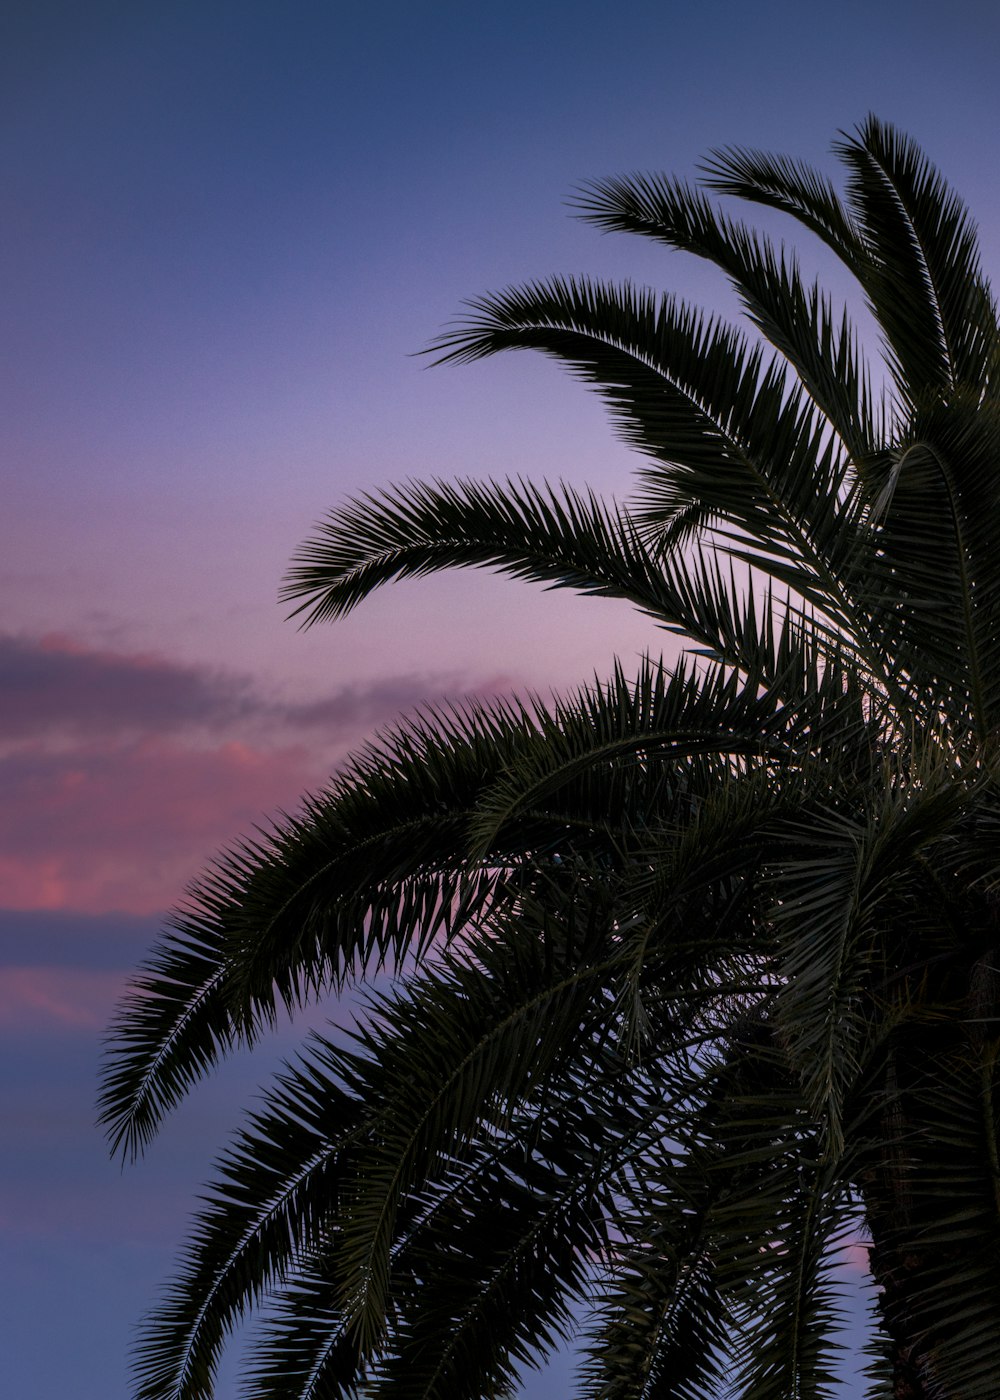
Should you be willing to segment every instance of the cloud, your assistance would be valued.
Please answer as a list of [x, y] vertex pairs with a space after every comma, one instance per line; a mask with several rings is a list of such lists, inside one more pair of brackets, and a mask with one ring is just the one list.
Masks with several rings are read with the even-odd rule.
[[49, 911], [0, 909], [0, 1036], [16, 1036], [16, 1044], [37, 1036], [83, 1035], [91, 1040], [104, 1029], [132, 969], [146, 956], [163, 921], [159, 917], [94, 915]]
[[35, 737], [61, 732], [76, 734], [114, 734], [126, 729], [165, 732], [193, 724], [230, 722], [252, 706], [253, 698], [247, 680], [147, 655], [128, 655], [86, 648], [63, 636], [50, 635], [37, 639], [7, 634], [0, 637], [0, 693], [3, 697], [0, 722], [4, 739]]
[[187, 884], [217, 852], [277, 810], [295, 808], [303, 792], [320, 786], [351, 746], [430, 695], [496, 692], [501, 682], [473, 687], [454, 676], [403, 674], [335, 688], [325, 695], [295, 702], [270, 694], [250, 677], [148, 655], [137, 655], [83, 646], [64, 636], [0, 636], [0, 907], [21, 910], [152, 913], [178, 902]]
[[[406, 674], [390, 677], [364, 685], [346, 685], [327, 696], [311, 702], [282, 706], [274, 712], [293, 728], [316, 728], [338, 734], [347, 731], [367, 736], [375, 726], [406, 712], [411, 712], [425, 701], [441, 696], [461, 696], [469, 691], [468, 682], [463, 686], [457, 676]], [[478, 696], [493, 694], [510, 688], [501, 676], [475, 687]]]
[[863, 1277], [868, 1276], [870, 1272], [870, 1243], [864, 1240], [858, 1239], [841, 1245], [838, 1251], [838, 1258], [841, 1265], [848, 1274]]
[[[38, 638], [0, 633], [0, 738], [5, 742], [103, 736], [117, 738], [137, 734], [172, 734], [197, 728], [218, 731], [241, 724], [273, 729], [322, 729], [337, 734], [369, 727], [418, 704], [429, 695], [460, 694], [469, 690], [468, 681], [455, 674], [410, 673], [337, 687], [326, 696], [300, 703], [268, 694], [247, 675], [179, 662], [153, 654], [130, 654], [85, 646], [64, 635], [51, 634]], [[503, 683], [497, 680], [486, 688], [495, 690]]]
[[303, 745], [264, 751], [236, 741], [213, 747], [194, 747], [169, 739], [146, 738], [112, 748], [95, 744], [64, 754], [33, 747], [0, 760], [0, 786], [6, 797], [0, 808], [0, 904], [9, 909], [154, 912], [177, 902], [188, 882], [219, 848], [259, 822], [267, 812], [294, 806], [304, 789], [318, 785], [321, 778], [314, 755]]

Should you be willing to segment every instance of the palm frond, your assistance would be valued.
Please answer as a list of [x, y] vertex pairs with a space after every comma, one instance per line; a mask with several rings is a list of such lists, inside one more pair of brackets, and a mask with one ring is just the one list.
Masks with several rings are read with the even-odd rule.
[[626, 440], [662, 466], [648, 469], [661, 518], [695, 503], [744, 528], [764, 560], [776, 559], [799, 565], [803, 596], [815, 595], [828, 580], [821, 550], [838, 536], [837, 519], [846, 464], [838, 454], [809, 451], [826, 439], [803, 394], [730, 327], [709, 320], [674, 299], [630, 288], [554, 278], [472, 302], [469, 321], [439, 338], [436, 347], [442, 362], [466, 362], [512, 348], [542, 350], [565, 362], [606, 398]]
[[666, 525], [669, 549], [659, 540], [655, 551], [626, 512], [566, 486], [538, 488], [509, 480], [505, 482], [412, 483], [377, 496], [364, 496], [331, 514], [301, 550], [287, 580], [283, 596], [299, 603], [293, 615], [304, 613], [307, 625], [345, 614], [382, 583], [448, 568], [486, 567], [553, 587], [568, 587], [587, 595], [623, 598], [704, 653], [746, 667], [760, 651], [752, 595], [742, 598], [734, 577], [726, 577], [717, 563], [698, 556], [690, 562], [680, 552], [692, 523], [675, 517]]
[[830, 179], [809, 165], [791, 158], [744, 147], [730, 147], [712, 151], [703, 164], [706, 185], [717, 193], [733, 196], [787, 213], [823, 240], [860, 280], [866, 266], [867, 252], [863, 235], [849, 206], [845, 206]]
[[794, 258], [776, 250], [767, 238], [716, 211], [702, 192], [662, 175], [636, 175], [585, 184], [575, 204], [584, 219], [603, 229], [637, 233], [711, 261], [726, 273], [739, 295], [751, 321], [787, 361], [854, 461], [864, 460], [880, 449], [882, 436], [874, 414], [869, 372], [846, 310], [838, 320], [819, 285], [804, 286]]
[[965, 207], [910, 138], [872, 116], [852, 135], [844, 135], [834, 149], [848, 168], [848, 198], [856, 224], [868, 250], [868, 264], [862, 282], [887, 343], [900, 397], [916, 408], [929, 396], [949, 398], [960, 388], [983, 392], [996, 374], [997, 310], [981, 271], [976, 233]]
[[237, 1044], [252, 1044], [285, 1005], [291, 1010], [326, 988], [340, 986], [366, 968], [422, 949], [488, 905], [496, 882], [493, 870], [467, 870], [465, 832], [477, 794], [490, 772], [504, 766], [510, 746], [534, 727], [528, 710], [496, 704], [492, 711], [451, 711], [396, 730], [357, 759], [326, 793], [307, 800], [302, 815], [281, 820], [254, 842], [244, 842], [217, 862], [177, 914], [119, 1011], [99, 1107], [115, 1150], [135, 1152], [151, 1139], [164, 1112], [172, 1108], [196, 1080]]

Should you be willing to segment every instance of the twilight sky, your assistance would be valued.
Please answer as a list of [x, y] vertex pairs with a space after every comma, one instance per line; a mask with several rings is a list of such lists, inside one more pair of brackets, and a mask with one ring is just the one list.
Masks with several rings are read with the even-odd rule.
[[[337, 626], [299, 633], [274, 601], [286, 561], [315, 520], [345, 495], [407, 477], [527, 474], [625, 493], [632, 463], [587, 392], [535, 356], [432, 371], [415, 355], [471, 295], [529, 277], [579, 272], [651, 282], [728, 311], [732, 299], [701, 265], [627, 239], [603, 238], [566, 215], [576, 182], [638, 168], [693, 174], [699, 156], [724, 143], [765, 146], [827, 165], [831, 138], [873, 111], [911, 131], [968, 201], [981, 225], [986, 269], [1000, 274], [1000, 208], [996, 186], [1000, 12], [990, 0], [813, 5], [787, 0], [617, 0], [490, 4], [327, 0], [13, 1], [0, 24], [0, 262], [3, 507], [0, 513], [0, 989], [3, 1289], [5, 1391], [32, 1400], [124, 1397], [130, 1332], [167, 1273], [197, 1186], [277, 1049], [229, 1067], [177, 1114], [145, 1161], [123, 1175], [107, 1161], [92, 1109], [101, 1034], [123, 978], [205, 859], [267, 812], [290, 805], [369, 732], [425, 699], [574, 684], [661, 641], [626, 609], [469, 574], [395, 587]], [[229, 1366], [219, 1400], [236, 1395]]]

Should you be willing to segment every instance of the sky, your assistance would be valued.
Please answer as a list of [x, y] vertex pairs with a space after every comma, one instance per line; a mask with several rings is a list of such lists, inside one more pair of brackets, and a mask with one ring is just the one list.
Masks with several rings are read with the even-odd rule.
[[[337, 625], [301, 632], [276, 602], [283, 570], [315, 521], [345, 497], [409, 478], [525, 475], [627, 494], [635, 460], [615, 439], [598, 402], [554, 367], [531, 355], [436, 370], [419, 354], [471, 296], [532, 277], [579, 272], [657, 285], [727, 313], [733, 301], [707, 268], [636, 240], [601, 237], [566, 208], [579, 181], [641, 169], [690, 175], [711, 148], [736, 143], [782, 151], [832, 169], [830, 141], [873, 111], [911, 132], [967, 200], [980, 224], [986, 270], [1000, 273], [1000, 207], [995, 179], [1000, 11], [986, 0], [866, 4], [642, 0], [486, 4], [219, 0], [76, 4], [14, 0], [0, 21], [0, 461], [4, 484], [0, 528], [0, 1074], [3, 1293], [5, 1389], [27, 1400], [126, 1396], [129, 1339], [169, 1271], [198, 1187], [263, 1074], [298, 1041], [287, 1027], [253, 1061], [231, 1063], [174, 1116], [145, 1160], [124, 1172], [108, 1161], [93, 1110], [103, 1030], [126, 977], [189, 882], [221, 847], [317, 785], [370, 733], [425, 701], [571, 686], [665, 643], [622, 605], [548, 594], [477, 572], [394, 586]], [[233, 1360], [220, 1380], [219, 1400], [236, 1396]], [[558, 1367], [525, 1395], [553, 1394]]]

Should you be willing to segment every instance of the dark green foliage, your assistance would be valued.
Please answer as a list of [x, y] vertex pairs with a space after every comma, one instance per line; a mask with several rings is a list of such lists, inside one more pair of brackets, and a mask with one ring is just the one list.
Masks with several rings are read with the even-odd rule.
[[1000, 800], [997, 736], [1000, 731], [1000, 330], [967, 212], [910, 141], [872, 118], [834, 148], [847, 169], [846, 194], [798, 163], [742, 149], [713, 154], [704, 188], [784, 211], [826, 242], [856, 279], [884, 340], [885, 390], [875, 387], [849, 318], [801, 276], [795, 257], [719, 209], [707, 193], [656, 175], [595, 182], [578, 197], [582, 216], [603, 228], [641, 234], [713, 262], [733, 282], [751, 323], [748, 335], [652, 292], [559, 278], [482, 298], [438, 344], [439, 358], [462, 362], [514, 347], [545, 351], [595, 387], [644, 463], [628, 506], [526, 481], [408, 484], [337, 508], [297, 557], [285, 593], [308, 623], [341, 617], [381, 584], [446, 568], [492, 568], [543, 585], [629, 600], [688, 647], [672, 669], [653, 659], [547, 706], [509, 702], [420, 715], [365, 748], [327, 790], [213, 867], [174, 921], [118, 1015], [101, 1108], [116, 1150], [139, 1152], [177, 1101], [226, 1053], [255, 1041], [280, 1014], [391, 970], [392, 990], [368, 994], [353, 1038], [313, 1036], [221, 1159], [174, 1284], [142, 1335], [136, 1393], [146, 1400], [209, 1398], [221, 1346], [249, 1309], [263, 1310], [244, 1385], [253, 1400], [477, 1400], [514, 1394], [518, 1370], [582, 1325], [581, 1400], [820, 1400], [835, 1393], [838, 1303], [830, 1251], [865, 1226], [880, 1292], [870, 1397], [991, 1400], [1000, 1374]]

